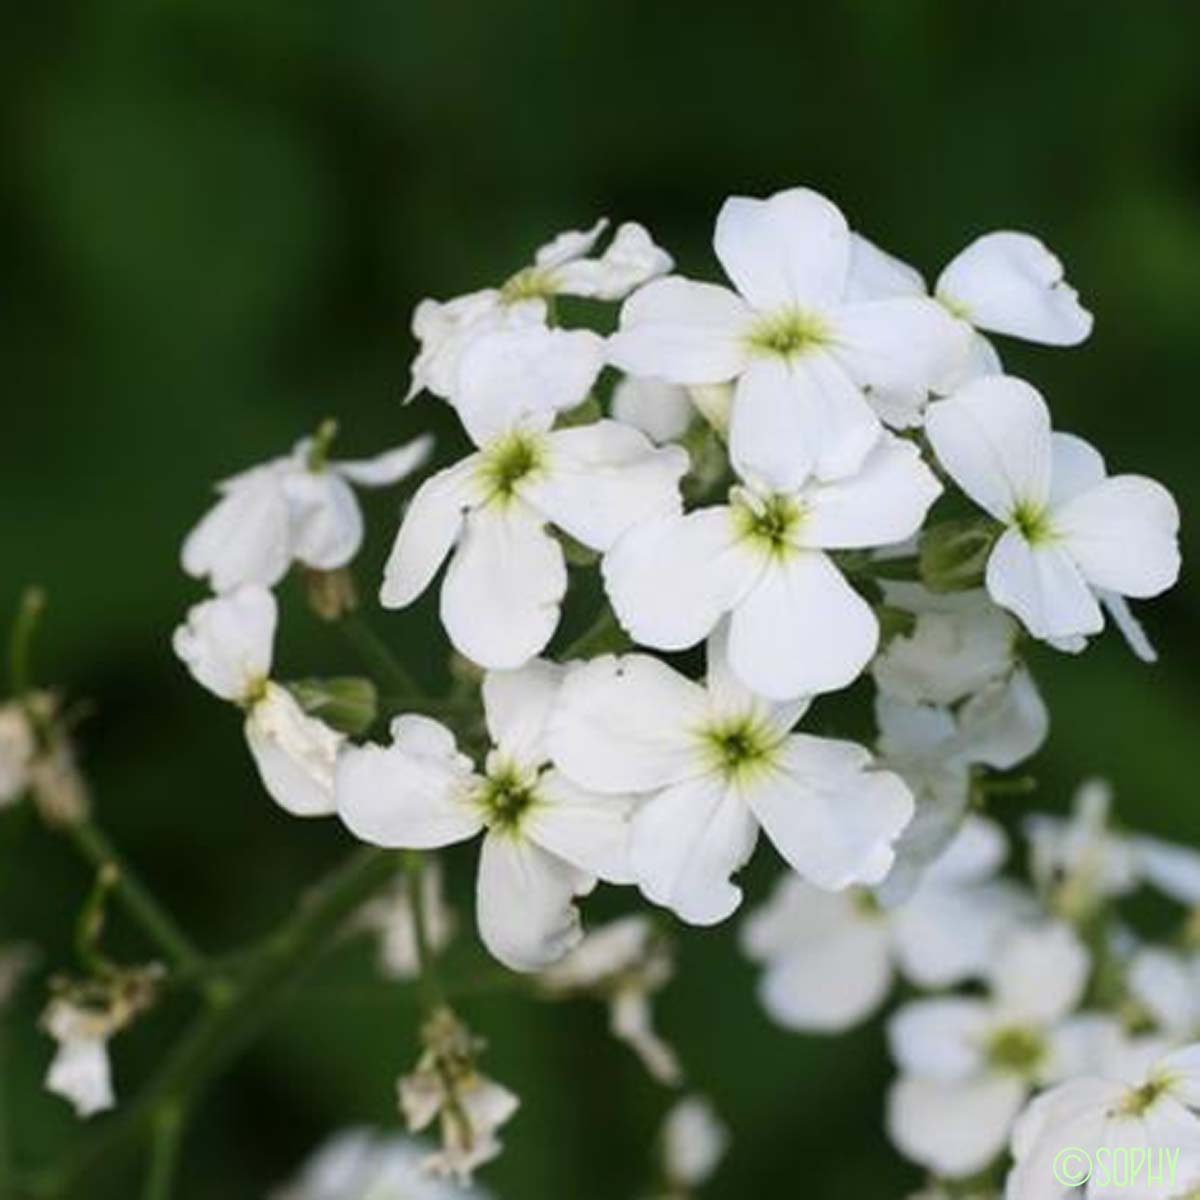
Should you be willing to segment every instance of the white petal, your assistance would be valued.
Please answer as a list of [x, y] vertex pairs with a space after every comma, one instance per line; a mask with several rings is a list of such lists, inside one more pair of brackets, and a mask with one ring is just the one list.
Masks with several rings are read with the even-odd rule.
[[546, 737], [551, 715], [558, 701], [565, 670], [559, 664], [535, 658], [520, 669], [486, 672], [482, 686], [482, 699], [487, 726], [492, 741], [505, 757], [524, 767], [537, 767], [548, 759]]
[[1127, 979], [1130, 992], [1152, 1015], [1158, 1025], [1170, 1034], [1186, 1038], [1200, 1032], [1200, 968], [1190, 965], [1180, 956], [1156, 947], [1148, 947], [1138, 952], [1129, 966]]
[[379, 602], [386, 608], [402, 608], [413, 602], [428, 586], [459, 536], [465, 513], [482, 498], [474, 479], [479, 463], [477, 454], [428, 478], [417, 490], [407, 508], [385, 567]]
[[882, 921], [864, 920], [839, 930], [835, 936], [820, 937], [769, 966], [760, 983], [757, 994], [770, 1017], [785, 1028], [829, 1034], [843, 1032], [869, 1017], [882, 1003], [891, 986], [893, 976], [886, 926]]
[[904, 540], [920, 528], [928, 511], [943, 489], [913, 443], [886, 433], [875, 444], [858, 473], [847, 478], [823, 484], [810, 485], [803, 493], [804, 517], [799, 540], [805, 546], [835, 549], [876, 547]]
[[1051, 437], [1052, 473], [1051, 487], [1048, 501], [1051, 508], [1056, 508], [1076, 496], [1088, 491], [1105, 480], [1107, 473], [1103, 457], [1092, 445], [1076, 435], [1055, 431]]
[[335, 764], [345, 737], [314, 717], [306, 714], [288, 690], [269, 682], [262, 698], [256, 702], [247, 717], [245, 729], [248, 744], [265, 788], [275, 801], [293, 816], [307, 817], [329, 815], [335, 811], [334, 782]]
[[1018, 667], [1007, 680], [998, 680], [984, 688], [964, 704], [959, 713], [960, 731], [959, 752], [971, 762], [987, 764], [998, 770], [1010, 770], [1033, 755], [1045, 742], [1049, 728], [1049, 713], [1032, 677], [1024, 667]]
[[901, 1007], [888, 1022], [887, 1031], [890, 1052], [902, 1072], [946, 1082], [966, 1079], [979, 1072], [983, 1064], [983, 1048], [987, 1033], [995, 1020], [995, 1010], [987, 1000], [975, 997], [945, 996], [911, 1002]]
[[106, 1042], [103, 1038], [87, 1039], [80, 1038], [65, 1041], [60, 1044], [46, 1076], [45, 1083], [47, 1090], [66, 1099], [73, 1105], [78, 1117], [87, 1118], [114, 1107], [115, 1103], [110, 1061]]
[[636, 642], [662, 649], [682, 649], [700, 642], [755, 583], [763, 569], [763, 560], [746, 545], [728, 507], [720, 506], [651, 521], [629, 530], [603, 559], [602, 571], [607, 594], [619, 621]]
[[852, 232], [851, 241], [849, 275], [844, 299], [847, 303], [861, 301], [925, 295], [927, 291], [925, 281], [919, 271], [888, 253], [861, 235]]
[[277, 607], [274, 595], [262, 587], [247, 585], [227, 594], [189, 608], [186, 623], [174, 630], [173, 649], [197, 682], [221, 698], [237, 702], [245, 700], [270, 674], [274, 637], [277, 620]]
[[1093, 594], [1068, 552], [1057, 541], [1032, 547], [1016, 529], [1010, 529], [1001, 536], [988, 561], [986, 575], [988, 592], [996, 603], [1016, 614], [1035, 637], [1050, 639], [1097, 633], [1103, 628], [1103, 617]]
[[857, 470], [883, 430], [877, 417], [860, 390], [830, 355], [818, 350], [788, 362], [777, 356], [760, 356], [753, 359], [737, 383], [731, 419], [729, 442], [731, 458], [738, 473], [749, 480], [782, 492], [795, 491], [813, 470], [823, 478], [838, 478]]
[[758, 823], [735, 789], [728, 789], [720, 778], [710, 775], [678, 783], [644, 802], [633, 818], [631, 834], [631, 859], [634, 872], [646, 897], [673, 910], [685, 923], [711, 926], [728, 918], [741, 903], [742, 891], [729, 879], [751, 856], [757, 839]]
[[1158, 661], [1157, 651], [1141, 621], [1134, 615], [1126, 599], [1118, 593], [1097, 589], [1097, 595], [1103, 608], [1108, 614], [1135, 656], [1143, 662], [1152, 664]]
[[563, 685], [549, 732], [550, 755], [558, 769], [583, 788], [608, 793], [652, 791], [693, 776], [704, 770], [692, 730], [706, 718], [707, 706], [704, 690], [656, 658], [637, 654], [619, 658], [608, 654], [571, 668]]
[[550, 329], [535, 326], [487, 334], [473, 341], [461, 356], [452, 401], [471, 438], [481, 447], [530, 417], [548, 424], [554, 413], [577, 406], [585, 399], [604, 363], [604, 340], [590, 331]]
[[871, 659], [878, 645], [878, 622], [869, 604], [850, 586], [830, 559], [819, 551], [800, 550], [769, 564], [753, 590], [734, 608], [730, 627], [729, 658], [734, 671], [750, 689], [772, 700], [784, 700], [841, 689], [853, 681]]
[[1002, 827], [992, 820], [975, 814], [969, 816], [943, 854], [926, 875], [930, 885], [954, 885], [980, 882], [993, 876], [1005, 862], [1009, 850], [1008, 839]]
[[425, 434], [370, 459], [336, 461], [330, 464], [332, 469], [355, 484], [365, 487], [382, 487], [392, 485], [412, 474], [427, 462], [433, 450], [434, 440], [431, 435]]
[[589, 259], [577, 258], [554, 271], [555, 291], [560, 294], [582, 296], [611, 301], [621, 299], [650, 280], [671, 270], [674, 264], [671, 255], [654, 243], [647, 230], [639, 224], [627, 221], [618, 228], [610, 244], [599, 258]]
[[844, 216], [829, 200], [809, 189], [797, 188], [780, 192], [764, 200], [735, 196], [726, 200], [718, 216], [713, 246], [724, 269], [739, 291], [756, 308], [762, 310], [827, 305], [838, 301], [844, 293], [849, 268], [850, 236]]
[[1092, 315], [1078, 303], [1078, 293], [1065, 282], [1062, 264], [1040, 240], [1024, 233], [996, 232], [979, 237], [950, 262], [936, 283], [935, 294], [956, 309], [965, 309], [968, 321], [980, 328], [1044, 344], [1065, 346], [1074, 345], [1088, 338], [1093, 325]]
[[208, 577], [215, 592], [226, 592], [249, 583], [271, 588], [283, 578], [291, 562], [291, 549], [288, 505], [282, 490], [282, 473], [275, 464], [268, 464], [239, 476], [222, 486], [223, 496], [208, 512], [186, 538], [182, 552], [182, 565], [187, 573], [198, 578]]
[[477, 884], [477, 916], [481, 938], [492, 955], [511, 969], [524, 972], [539, 970], [559, 960], [582, 939], [580, 920], [573, 898], [589, 889], [588, 877], [552, 854], [519, 837], [492, 832], [483, 839]]
[[623, 376], [614, 389], [612, 399], [612, 414], [616, 419], [640, 430], [658, 444], [678, 440], [687, 430], [695, 412], [687, 387], [651, 377]]
[[391, 848], [431, 849], [461, 841], [474, 835], [482, 826], [480, 811], [469, 800], [473, 780], [470, 763], [457, 754], [451, 734], [429, 719], [408, 717], [396, 731], [398, 735], [390, 748], [372, 744], [346, 748], [337, 763], [335, 787], [338, 814], [352, 833], [363, 841]]
[[561, 602], [568, 582], [561, 546], [548, 535], [537, 516], [519, 502], [491, 505], [468, 514], [463, 535], [443, 581], [440, 610], [443, 623], [455, 648], [474, 662], [491, 670], [521, 666], [546, 646], [558, 624]]
[[547, 469], [519, 486], [519, 495], [561, 529], [590, 548], [604, 552], [630, 527], [658, 516], [676, 513], [681, 509], [679, 481], [689, 468], [688, 454], [680, 447], [655, 448], [640, 431], [615, 421], [602, 420], [590, 425], [554, 431], [547, 438]]
[[710, 1103], [701, 1097], [689, 1096], [675, 1104], [668, 1114], [662, 1132], [664, 1166], [673, 1189], [689, 1192], [707, 1181], [714, 1172], [729, 1143], [729, 1134], [717, 1117]]
[[621, 987], [610, 998], [610, 1028], [614, 1037], [627, 1043], [638, 1056], [652, 1078], [668, 1086], [677, 1087], [682, 1081], [682, 1069], [674, 1049], [659, 1037], [653, 1025], [653, 1016], [649, 995], [635, 986]]
[[1070, 500], [1052, 513], [1054, 531], [1065, 540], [1070, 553], [1085, 577], [1092, 585], [1133, 597], [1155, 596], [1175, 584], [1181, 563], [1178, 544], [1179, 510], [1171, 494], [1157, 482], [1140, 476], [1124, 475], [1110, 478]]
[[887, 1122], [889, 1135], [903, 1155], [941, 1175], [952, 1177], [968, 1176], [982, 1170], [1005, 1148], [1014, 1121], [1026, 1098], [1026, 1086], [1016, 1078], [985, 1078], [957, 1083], [917, 1078], [903, 1078], [889, 1092]]
[[634, 797], [615, 794], [597, 794], [580, 788], [559, 771], [550, 770], [538, 780], [538, 802], [523, 820], [522, 832], [526, 837], [582, 871], [611, 883], [626, 884], [634, 882], [630, 864], [630, 821], [634, 808]]
[[767, 723], [781, 734], [789, 733], [811, 704], [811, 697], [805, 696], [783, 702], [771, 702], [749, 688], [734, 670], [729, 660], [729, 620], [722, 620], [708, 640], [706, 646], [707, 666], [705, 680], [711, 712], [716, 719], [743, 720], [750, 714], [756, 720]]
[[934, 392], [943, 396], [951, 395], [972, 381], [985, 377], [1005, 374], [1005, 369], [998, 353], [990, 340], [964, 321], [962, 323], [968, 332], [965, 352], [956, 365], [934, 384]]
[[1003, 943], [994, 961], [991, 974], [994, 995], [1006, 1012], [1028, 1022], [1047, 1023], [1066, 1017], [1079, 1004], [1087, 984], [1091, 961], [1087, 950], [1069, 926], [1058, 923], [1047, 924], [1014, 931]]
[[813, 886], [790, 871], [779, 876], [767, 902], [750, 913], [742, 923], [739, 932], [740, 945], [745, 954], [754, 961], [765, 963], [802, 954], [815, 943], [827, 938], [839, 939], [870, 919], [859, 910], [856, 895], [852, 891], [832, 892]]
[[1134, 847], [1138, 867], [1144, 878], [1160, 891], [1185, 905], [1200, 905], [1200, 852], [1193, 847], [1173, 844], [1157, 838], [1141, 837], [1136, 839]]
[[552, 239], [538, 248], [534, 258], [535, 265], [544, 268], [553, 268], [580, 259], [590, 253], [610, 223], [606, 217], [600, 217], [588, 230], [567, 230], [559, 233]]
[[288, 476], [284, 482], [284, 490], [289, 502], [293, 557], [316, 570], [333, 570], [350, 562], [361, 547], [364, 530], [362, 514], [355, 496], [348, 483], [332, 470], [316, 473], [305, 470]]
[[761, 777], [750, 778], [744, 785], [744, 797], [778, 851], [797, 872], [816, 885], [835, 890], [857, 883], [874, 884], [882, 880], [893, 863], [893, 844], [913, 815], [912, 793], [895, 773], [871, 769], [870, 755], [857, 744], [802, 735], [789, 736], [777, 767]]
[[608, 340], [609, 362], [632, 375], [656, 376], [680, 384], [716, 384], [734, 378], [743, 368], [747, 359], [746, 330], [752, 318], [751, 311], [737, 295], [725, 288], [673, 276], [653, 282], [638, 290], [623, 306], [618, 330]]
[[968, 496], [997, 519], [1007, 522], [1018, 503], [1041, 505], [1049, 495], [1051, 464], [1050, 416], [1042, 397], [1028, 384], [1009, 376], [991, 376], [972, 382], [948, 399], [932, 404], [927, 411], [926, 430], [939, 461]]

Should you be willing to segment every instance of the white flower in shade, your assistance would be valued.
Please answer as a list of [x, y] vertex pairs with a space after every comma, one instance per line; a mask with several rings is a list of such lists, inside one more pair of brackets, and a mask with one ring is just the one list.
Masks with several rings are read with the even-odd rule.
[[794, 491], [813, 472], [829, 480], [857, 471], [880, 434], [880, 421], [863, 394], [863, 388], [928, 389], [965, 350], [966, 330], [935, 303], [924, 297], [857, 300], [847, 294], [852, 240], [843, 215], [831, 202], [811, 190], [796, 188], [762, 200], [734, 196], [725, 202], [715, 226], [714, 249], [736, 291], [675, 276], [649, 284], [625, 302], [618, 331], [610, 340], [610, 360], [630, 374], [660, 377], [684, 385], [708, 385], [737, 380], [729, 433], [730, 455], [739, 472], [779, 491]]
[[[934, 284], [934, 298], [971, 330], [967, 349], [948, 374], [935, 382], [934, 390], [945, 395], [973, 378], [1004, 372], [998, 355], [983, 332], [994, 332], [1045, 345], [1070, 346], [1086, 340], [1092, 330], [1092, 315], [1080, 306], [1077, 292], [1065, 282], [1062, 263], [1036, 238], [1023, 232], [994, 232], [979, 237], [950, 262]], [[920, 273], [856, 234], [852, 236], [850, 292], [857, 300], [926, 296], [926, 285]], [[926, 395], [915, 389], [904, 390], [875, 390], [870, 397], [886, 422], [899, 426], [919, 424]]]
[[[271, 1200], [461, 1200], [464, 1191], [456, 1184], [430, 1176], [423, 1165], [430, 1149], [422, 1142], [403, 1136], [389, 1135], [366, 1129], [351, 1129], [337, 1134], [326, 1142], [303, 1167], [294, 1182], [272, 1193]], [[473, 1187], [471, 1195], [479, 1200], [487, 1200], [488, 1192]]]
[[561, 294], [611, 301], [621, 299], [636, 287], [672, 269], [672, 257], [654, 243], [646, 229], [635, 223], [622, 223], [603, 255], [588, 257], [609, 223], [603, 218], [587, 231], [565, 231], [537, 250], [533, 263], [517, 271], [502, 287], [484, 289], [444, 302], [423, 300], [414, 311], [411, 329], [421, 348], [412, 365], [408, 399], [425, 389], [447, 400], [454, 394], [460, 358], [475, 340], [487, 334], [508, 330], [546, 327], [548, 300]]
[[666, 1116], [660, 1137], [664, 1178], [673, 1196], [686, 1195], [712, 1178], [728, 1150], [730, 1139], [729, 1132], [708, 1100], [700, 1096], [687, 1096], [674, 1105]]
[[905, 1004], [889, 1023], [889, 1045], [902, 1073], [888, 1096], [887, 1121], [889, 1136], [904, 1155], [946, 1178], [969, 1176], [985, 1168], [1006, 1146], [1013, 1123], [1032, 1089], [1078, 1074], [1094, 1065], [1089, 1060], [1103, 1042], [1091, 1017], [1069, 1018], [1083, 995], [1090, 966], [1088, 953], [1067, 925], [1051, 924], [1011, 931], [989, 966], [989, 997], [943, 997]]
[[603, 578], [617, 618], [637, 643], [665, 650], [684, 649], [705, 639], [724, 615], [730, 614], [729, 655], [733, 669], [748, 688], [776, 700], [836, 690], [850, 684], [876, 653], [880, 625], [871, 607], [847, 581], [828, 551], [873, 547], [899, 541], [917, 530], [941, 488], [913, 445], [887, 433], [878, 439], [856, 475], [834, 482], [809, 481], [793, 491], [772, 493], [741, 486], [731, 490], [728, 504], [648, 520], [629, 531], [603, 559]]
[[361, 546], [364, 531], [362, 513], [350, 483], [377, 488], [395, 483], [416, 471], [429, 457], [434, 440], [424, 435], [370, 460], [328, 461], [323, 446], [309, 438], [299, 442], [290, 455], [274, 459], [218, 484], [221, 498], [185, 539], [182, 555], [184, 571], [197, 578], [208, 578], [214, 591], [223, 593], [251, 583], [271, 588], [282, 579], [293, 562], [324, 572], [349, 564]]
[[983, 590], [937, 595], [919, 585], [884, 582], [886, 603], [915, 615], [912, 630], [892, 637], [873, 662], [871, 672], [881, 692], [910, 703], [956, 704], [1009, 673], [1014, 666], [1018, 625], [1008, 613], [994, 605]]
[[625, 376], [617, 383], [612, 395], [612, 414], [614, 418], [640, 430], [657, 444], [679, 440], [688, 429], [696, 410], [685, 387], [654, 378]]
[[455, 648], [478, 664], [495, 669], [518, 667], [545, 648], [557, 626], [568, 577], [562, 547], [546, 528], [550, 524], [593, 550], [605, 551], [632, 525], [680, 507], [678, 482], [689, 466], [686, 452], [677, 447], [657, 449], [639, 431], [608, 419], [575, 428], [551, 429], [556, 413], [582, 402], [602, 365], [600, 338], [586, 331], [526, 330], [482, 338], [463, 356], [454, 403], [478, 451], [425, 481], [416, 493], [404, 517], [386, 568], [380, 596], [383, 606], [396, 609], [412, 603], [429, 585], [444, 559], [454, 551], [441, 588], [441, 619]]
[[278, 804], [293, 815], [304, 817], [328, 815], [334, 811], [333, 789], [334, 765], [344, 736], [305, 712], [288, 690], [270, 679], [278, 607], [272, 593], [260, 586], [246, 586], [190, 608], [186, 623], [175, 630], [173, 648], [198, 683], [220, 698], [238, 705], [246, 712], [245, 735], [265, 789]]
[[1200, 851], [1192, 846], [1177, 845], [1158, 838], [1139, 836], [1131, 839], [1130, 843], [1141, 879], [1180, 904], [1192, 907], [1200, 907]]
[[87, 1118], [112, 1108], [116, 1102], [107, 1042], [116, 1030], [109, 1013], [81, 1007], [66, 999], [55, 999], [48, 1007], [43, 1017], [43, 1028], [59, 1045], [46, 1075], [45, 1086], [51, 1092], [69, 1101], [80, 1118]]
[[537, 659], [519, 671], [487, 673], [483, 685], [484, 710], [493, 745], [481, 774], [476, 774], [469, 759], [457, 751], [453, 735], [435, 720], [410, 714], [393, 720], [391, 746], [366, 745], [344, 751], [337, 772], [337, 810], [348, 828], [363, 841], [392, 848], [432, 849], [483, 835], [477, 884], [477, 918], [482, 941], [496, 958], [514, 970], [537, 971], [557, 961], [581, 939], [580, 919], [573, 898], [590, 892], [599, 878], [614, 883], [630, 883], [628, 852], [630, 797], [589, 793], [547, 764], [546, 725], [559, 700], [563, 667]]
[[742, 892], [729, 878], [751, 857], [761, 826], [787, 862], [807, 880], [830, 891], [882, 879], [893, 863], [893, 843], [912, 816], [912, 796], [897, 775], [873, 769], [870, 753], [854, 743], [789, 733], [807, 703], [773, 704], [749, 692], [728, 667], [723, 630], [709, 642], [709, 671], [705, 684], [692, 682], [659, 660], [644, 655], [604, 656], [570, 669], [549, 733], [550, 753], [557, 767], [578, 785], [602, 794], [651, 793], [633, 815], [630, 844], [632, 869], [645, 896], [693, 924], [710, 925], [726, 919], [740, 904]]
[[0, 808], [16, 802], [29, 789], [31, 782], [31, 773], [36, 755], [36, 740], [27, 714], [22, 705], [15, 703], [0, 705]]
[[1137, 951], [1128, 967], [1127, 982], [1130, 993], [1152, 1019], [1161, 1033], [1179, 1043], [1200, 1039], [1200, 951], [1183, 954], [1156, 947], [1149, 947]]
[[611, 1034], [631, 1047], [653, 1077], [664, 1084], [677, 1085], [683, 1076], [675, 1051], [655, 1033], [650, 998], [669, 981], [673, 973], [672, 957], [665, 939], [647, 916], [637, 914], [619, 919], [587, 934], [579, 945], [562, 960], [541, 974], [540, 983], [552, 994], [596, 994], [608, 1000]]
[[[1068, 1196], [1092, 1200], [1123, 1193], [1145, 1200], [1190, 1200], [1193, 1185], [1200, 1181], [1200, 1043], [1170, 1052], [1138, 1071], [1095, 1073], [1061, 1083], [1034, 1099], [1017, 1120], [1010, 1147], [1015, 1161], [1006, 1181], [1005, 1200], [1067, 1200]], [[1112, 1162], [1113, 1170], [1093, 1170], [1088, 1179], [1088, 1168], [1104, 1163], [1097, 1151], [1142, 1147], [1155, 1156], [1132, 1187], [1121, 1188], [1122, 1167]], [[1065, 1178], [1079, 1178], [1077, 1190], [1066, 1185]], [[1083, 1152], [1063, 1161], [1066, 1148]], [[1169, 1157], [1161, 1166], [1156, 1157], [1161, 1152]], [[1159, 1179], [1149, 1178], [1153, 1168]], [[1077, 1177], [1068, 1173], [1080, 1167]]]
[[985, 975], [998, 942], [1030, 908], [1018, 892], [994, 878], [1008, 851], [1002, 830], [991, 822], [974, 816], [965, 823], [909, 900], [891, 909], [882, 907], [870, 891], [858, 888], [836, 893], [822, 891], [789, 874], [781, 878], [768, 902], [750, 914], [740, 930], [744, 953], [765, 967], [758, 989], [759, 999], [772, 1019], [786, 1028], [827, 1033], [841, 1032], [866, 1019], [884, 1002], [897, 972], [922, 989], [935, 990]]
[[939, 460], [963, 491], [1005, 527], [988, 560], [985, 579], [992, 600], [1015, 613], [1034, 636], [1076, 650], [1105, 624], [1100, 604], [1110, 593], [1135, 597], [1153, 597], [1173, 585], [1179, 573], [1178, 509], [1169, 492], [1155, 481], [1135, 475], [1108, 476], [1101, 455], [1079, 437], [1051, 432], [1049, 413], [1040, 395], [1028, 384], [1006, 375], [975, 380], [950, 398], [930, 405], [925, 428]]
[[[400, 872], [389, 888], [369, 902], [360, 913], [359, 925], [377, 934], [379, 971], [387, 978], [402, 980], [414, 979], [420, 974], [420, 966], [408, 872]], [[455, 916], [445, 902], [441, 865], [431, 854], [423, 864], [420, 879], [425, 930], [431, 951], [438, 953], [449, 944], [455, 930]]]
[[937, 858], [962, 824], [970, 805], [973, 777], [980, 766], [1007, 772], [1039, 751], [1049, 730], [1049, 713], [1027, 669], [1018, 666], [1005, 677], [996, 678], [956, 708], [909, 703], [881, 693], [877, 696], [875, 708], [880, 735], [877, 746], [881, 763], [899, 774], [912, 790], [916, 805], [914, 817], [896, 845], [896, 863], [879, 890], [881, 898], [889, 905], [910, 895], [926, 867]]

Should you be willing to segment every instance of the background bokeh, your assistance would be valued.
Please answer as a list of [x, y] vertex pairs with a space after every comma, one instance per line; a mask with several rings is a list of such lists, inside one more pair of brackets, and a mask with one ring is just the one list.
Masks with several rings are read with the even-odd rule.
[[[1145, 470], [1173, 487], [1185, 510], [1185, 556], [1196, 559], [1197, 326], [1200, 309], [1200, 8], [1170, 0], [1105, 5], [1076, 1], [734, 4], [257, 0], [82, 0], [7, 7], [0, 49], [0, 213], [2, 400], [0, 432], [0, 609], [7, 619], [24, 582], [43, 583], [52, 599], [38, 668], [96, 706], [81, 735], [103, 820], [204, 947], [232, 946], [270, 927], [300, 888], [344, 852], [349, 840], [334, 824], [289, 820], [258, 789], [232, 713], [190, 683], [169, 652], [169, 630], [201, 590], [177, 569], [178, 544], [219, 477], [282, 450], [331, 412], [343, 421], [342, 451], [371, 453], [439, 420], [445, 457], [461, 445], [433, 401], [402, 409], [412, 304], [502, 279], [551, 233], [607, 215], [644, 220], [691, 274], [712, 275], [709, 228], [722, 197], [805, 182], [835, 197], [861, 231], [932, 274], [973, 235], [999, 226], [1032, 230], [1056, 248], [1098, 320], [1093, 340], [1075, 352], [1005, 347], [1007, 361], [1049, 395], [1059, 423], [1098, 442], [1115, 468]], [[878, 1024], [836, 1042], [785, 1036], [760, 1016], [731, 925], [683, 940], [681, 973], [660, 1008], [698, 1087], [713, 1094], [735, 1134], [733, 1152], [707, 1195], [733, 1198], [797, 1190], [814, 1199], [900, 1196], [917, 1176], [889, 1151], [879, 1126], [886, 1067]], [[189, 1133], [180, 1199], [261, 1197], [328, 1129], [354, 1121], [392, 1121], [391, 1079], [413, 1052], [413, 1005], [406, 993], [374, 983], [365, 946], [331, 958], [199, 1111]], [[665, 1097], [607, 1037], [598, 1005], [536, 1006], [508, 996], [467, 1002], [467, 1013], [492, 1041], [490, 1067], [526, 1099], [489, 1182], [506, 1200], [611, 1200], [636, 1194]], [[1077, 779], [1098, 772], [1114, 780], [1126, 820], [1170, 837], [1196, 837], [1197, 581], [1189, 575], [1145, 615], [1165, 661], [1145, 668], [1111, 635], [1080, 659], [1039, 653], [1035, 664], [1056, 717], [1037, 802], [1062, 810]], [[0, 813], [0, 937], [37, 940], [50, 967], [69, 966], [71, 927], [88, 875], [26, 812]], [[34, 995], [12, 1017], [18, 1152], [29, 1162], [54, 1158], [79, 1135], [66, 1107], [37, 1088], [51, 1045], [33, 1030]], [[279, 655], [286, 674], [348, 669], [352, 661], [292, 596]], [[118, 1086], [131, 1094], [187, 1010], [179, 1001], [118, 1044]], [[439, 644], [430, 605], [376, 620], [394, 647], [431, 678]], [[369, 502], [376, 530], [359, 567], [375, 580], [398, 509], [395, 493]], [[137, 1164], [114, 1161], [78, 1194], [96, 1200], [136, 1195]], [[757, 896], [778, 867], [765, 849], [748, 881]], [[454, 857], [453, 887], [466, 899], [470, 857]], [[143, 946], [117, 921], [112, 944], [134, 956]], [[633, 896], [600, 897], [596, 910], [620, 911]]]

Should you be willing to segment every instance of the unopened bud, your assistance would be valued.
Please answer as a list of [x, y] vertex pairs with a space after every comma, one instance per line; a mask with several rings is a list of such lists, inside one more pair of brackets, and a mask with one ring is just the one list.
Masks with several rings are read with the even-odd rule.
[[727, 439], [734, 391], [733, 385], [728, 383], [694, 385], [687, 388], [691, 400], [709, 424], [723, 440]]
[[335, 621], [358, 608], [357, 590], [351, 572], [344, 567], [329, 571], [325, 571], [308, 568], [304, 569], [304, 583], [309, 606], [316, 615], [325, 621]]
[[378, 698], [375, 686], [369, 679], [360, 677], [336, 677], [325, 679], [308, 679], [291, 682], [285, 685], [305, 712], [321, 720], [338, 731], [357, 736], [366, 732], [375, 721], [378, 709]]
[[921, 536], [919, 547], [919, 572], [921, 580], [929, 590], [938, 593], [958, 592], [980, 587], [983, 583], [987, 561], [1001, 529], [996, 523], [969, 518], [942, 522], [928, 528]]

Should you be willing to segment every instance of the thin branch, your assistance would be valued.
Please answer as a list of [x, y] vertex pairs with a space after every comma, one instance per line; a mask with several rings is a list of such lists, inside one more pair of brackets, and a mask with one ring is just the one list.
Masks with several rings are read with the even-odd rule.
[[336, 624], [344, 637], [389, 691], [408, 698], [408, 703], [414, 706], [424, 705], [428, 700], [427, 695], [383, 640], [359, 613], [351, 611], [345, 614]]
[[151, 1144], [149, 1164], [143, 1194], [144, 1200], [169, 1200], [172, 1194], [177, 1171], [184, 1128], [184, 1109], [175, 1103], [163, 1106], [155, 1115], [151, 1123]]
[[429, 933], [424, 891], [424, 859], [420, 852], [406, 851], [404, 855], [404, 864], [419, 972], [419, 978], [423, 1002], [427, 1011], [431, 1013], [443, 1004], [443, 995]]

